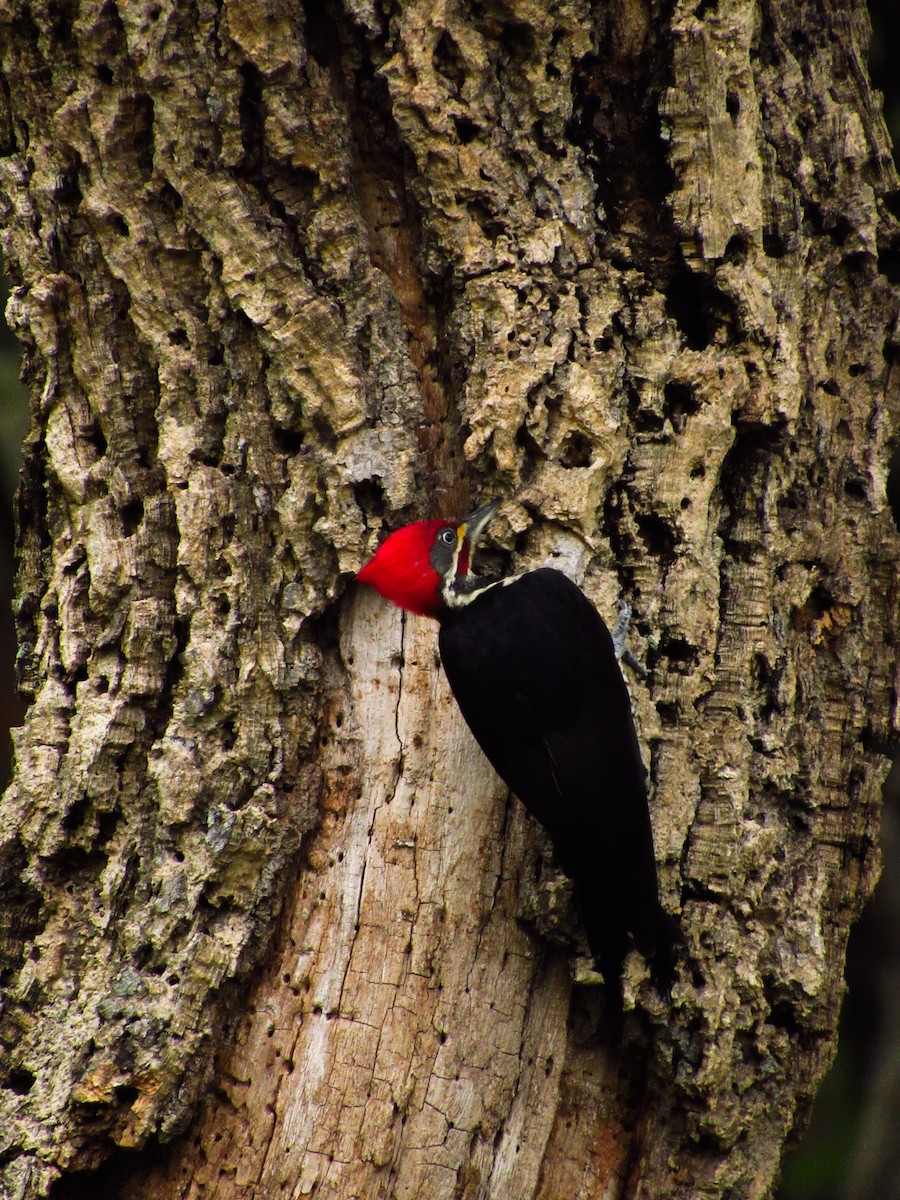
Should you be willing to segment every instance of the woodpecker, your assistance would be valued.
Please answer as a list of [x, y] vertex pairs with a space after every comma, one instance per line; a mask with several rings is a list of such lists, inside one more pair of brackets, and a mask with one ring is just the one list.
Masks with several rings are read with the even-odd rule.
[[555, 569], [543, 568], [508, 577], [471, 574], [479, 538], [501, 503], [494, 499], [461, 522], [428, 519], [401, 528], [389, 536], [356, 577], [402, 609], [438, 620], [440, 658], [464, 719], [496, 772], [549, 834], [560, 867], [573, 880], [575, 901], [609, 1000], [621, 1012], [621, 966], [632, 942], [651, 962], [658, 987], [667, 994], [674, 977], [674, 949], [681, 936], [677, 923], [660, 905], [645, 774], [627, 690], [608, 629], [596, 609], [573, 581]]

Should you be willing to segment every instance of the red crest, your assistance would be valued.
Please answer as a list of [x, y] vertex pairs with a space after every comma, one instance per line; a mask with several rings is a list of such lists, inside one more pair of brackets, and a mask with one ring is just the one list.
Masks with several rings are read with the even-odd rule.
[[[438, 534], [446, 528], [457, 529], [453, 523], [440, 520], [428, 520], [405, 526], [393, 533], [379, 548], [374, 556], [355, 576], [359, 581], [374, 586], [384, 598], [406, 610], [435, 618], [442, 604], [440, 590], [442, 579], [431, 563], [431, 551]], [[463, 561], [458, 568], [464, 572]]]

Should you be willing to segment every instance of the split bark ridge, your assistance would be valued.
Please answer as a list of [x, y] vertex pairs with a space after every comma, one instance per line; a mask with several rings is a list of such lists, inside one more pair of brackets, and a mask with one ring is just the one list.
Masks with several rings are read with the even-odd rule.
[[[896, 532], [885, 504], [886, 453], [897, 411], [898, 186], [865, 64], [869, 24], [861, 5], [784, 0], [608, 4], [527, 0], [287, 3], [259, 0], [183, 5], [35, 2], [0, 18], [0, 191], [13, 317], [25, 346], [33, 409], [19, 500], [21, 678], [32, 699], [2, 811], [0, 1172], [8, 1195], [353, 1197], [766, 1196], [790, 1128], [802, 1119], [833, 1052], [847, 932], [877, 876], [878, 800], [896, 708]], [[629, 680], [650, 774], [664, 902], [680, 914], [688, 941], [671, 1008], [655, 997], [636, 959], [626, 981], [636, 1007], [621, 1056], [605, 1041], [598, 994], [573, 983], [570, 958], [522, 917], [552, 907], [534, 829], [491, 774], [455, 710], [436, 662], [434, 630], [347, 586], [384, 527], [496, 495], [508, 497], [493, 552], [502, 566], [562, 565], [612, 620], [623, 598], [634, 607], [630, 643], [649, 673]]]

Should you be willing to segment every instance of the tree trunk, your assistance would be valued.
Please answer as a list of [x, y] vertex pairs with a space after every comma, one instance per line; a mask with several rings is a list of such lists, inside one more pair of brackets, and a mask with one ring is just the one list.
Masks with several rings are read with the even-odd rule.
[[[26, 347], [33, 409], [20, 494], [19, 673], [31, 700], [2, 814], [0, 1171], [9, 1196], [420, 1198], [765, 1197], [833, 1053], [847, 932], [876, 878], [879, 792], [896, 711], [897, 534], [885, 502], [888, 443], [897, 411], [898, 186], [865, 64], [868, 18], [857, 3], [787, 0], [543, 5], [530, 0], [285, 3], [269, 0], [187, 5], [34, 0], [3, 17], [0, 189], [15, 322]], [[492, 495], [506, 496], [492, 553], [505, 570], [554, 561], [578, 580], [610, 622], [624, 601], [634, 608], [628, 646], [649, 671], [628, 676], [650, 779], [662, 894], [687, 935], [671, 1004], [657, 997], [636, 954], [626, 968], [627, 1017], [621, 1048], [607, 1034], [601, 991], [574, 981], [568, 907], [537, 830], [493, 775], [459, 716], [438, 664], [433, 623], [403, 616], [351, 582], [381, 531], [426, 514], [458, 515]]]

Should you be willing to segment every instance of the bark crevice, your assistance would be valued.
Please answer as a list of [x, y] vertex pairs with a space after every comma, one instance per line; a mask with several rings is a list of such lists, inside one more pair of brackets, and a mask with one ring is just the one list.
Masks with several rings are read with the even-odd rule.
[[[767, 1195], [789, 1127], [802, 1117], [831, 1054], [846, 933], [877, 872], [878, 784], [896, 716], [894, 664], [874, 653], [896, 636], [897, 535], [882, 500], [897, 397], [892, 365], [897, 188], [863, 64], [864, 12], [842, 10], [839, 38], [813, 5], [637, 4], [594, 15], [581, 0], [459, 9], [416, 0], [382, 14], [366, 3], [82, 6], [75, 22], [38, 0], [0, 36], [3, 249], [16, 286], [11, 312], [28, 348], [33, 417], [20, 496], [22, 674], [33, 696], [3, 812], [0, 879], [9, 1021], [0, 1022], [3, 1185], [40, 1196], [115, 1187], [123, 1197], [276, 1194], [467, 1197]], [[625, 1058], [611, 1051], [598, 997], [573, 982], [567, 892], [544, 859], [538, 835], [481, 760], [440, 675], [431, 626], [389, 611], [349, 583], [383, 527], [428, 512], [455, 516], [490, 493], [507, 497], [485, 561], [514, 570], [557, 564], [580, 582], [611, 625], [624, 598], [634, 609], [628, 646], [649, 668], [627, 676], [648, 765], [663, 898], [689, 937], [670, 1007], [653, 993], [637, 955], [626, 966]]]

